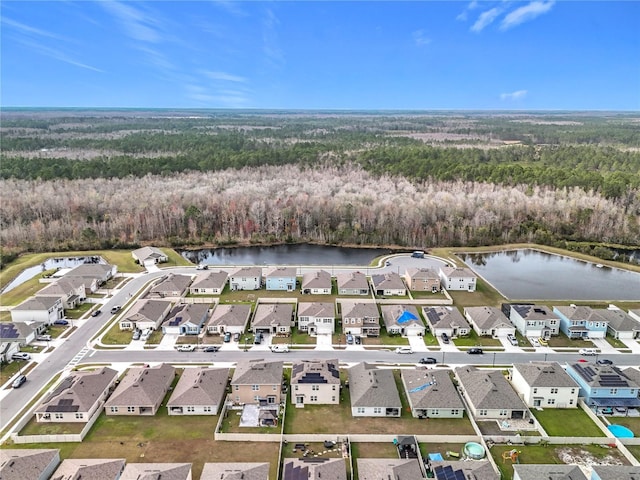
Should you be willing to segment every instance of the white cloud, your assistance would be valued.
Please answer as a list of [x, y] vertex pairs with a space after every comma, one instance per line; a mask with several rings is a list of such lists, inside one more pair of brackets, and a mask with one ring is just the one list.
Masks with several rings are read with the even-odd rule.
[[500, 99], [504, 101], [512, 101], [524, 99], [527, 95], [528, 91], [526, 90], [519, 90], [509, 93], [504, 93], [500, 94]]
[[56, 39], [61, 39], [61, 37], [57, 35], [44, 30], [29, 26], [20, 22], [9, 19], [9, 18], [4, 17], [1, 19], [1, 23], [16, 30], [22, 34], [29, 36], [36, 37], [44, 37]]
[[412, 31], [412, 36], [414, 41], [417, 46], [423, 46], [427, 45], [431, 43], [431, 39], [427, 37], [424, 30], [420, 29], [413, 32]]
[[137, 8], [133, 7], [134, 3], [126, 3], [113, 1], [98, 2], [104, 8], [120, 22], [127, 35], [135, 40], [151, 43], [157, 43], [161, 41], [162, 37], [157, 30], [157, 22], [150, 12], [144, 12]]
[[502, 12], [501, 8], [495, 7], [482, 13], [470, 29], [471, 31], [476, 32], [480, 32], [486, 27], [492, 23]]
[[20, 43], [34, 51], [42, 55], [77, 67], [101, 73], [105, 71], [98, 68], [75, 59], [72, 56], [61, 50], [53, 47], [43, 45], [37, 42], [28, 40], [21, 40]]
[[263, 20], [263, 52], [265, 53], [267, 61], [276, 66], [278, 66], [284, 63], [284, 54], [279, 45], [277, 27], [279, 25], [279, 21], [275, 14], [271, 9], [267, 9], [266, 14]]
[[478, 3], [476, 0], [472, 0], [465, 8], [456, 18], [456, 20], [461, 21], [466, 21], [468, 16], [468, 12], [478, 7]]
[[533, 1], [526, 5], [518, 8], [505, 16], [501, 23], [500, 28], [502, 30], [506, 30], [528, 21], [532, 20], [541, 15], [550, 11], [556, 0], [543, 1]]
[[247, 83], [247, 78], [225, 72], [215, 71], [207, 71], [202, 73], [206, 74], [205, 75], [214, 80], [226, 81], [230, 82], [243, 83]]

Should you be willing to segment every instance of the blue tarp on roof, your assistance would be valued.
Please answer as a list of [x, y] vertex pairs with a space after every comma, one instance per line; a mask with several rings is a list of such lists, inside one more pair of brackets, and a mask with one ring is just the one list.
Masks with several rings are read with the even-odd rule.
[[412, 321], [417, 321], [418, 319], [415, 315], [410, 312], [405, 310], [399, 318], [398, 317], [397, 323], [404, 323]]

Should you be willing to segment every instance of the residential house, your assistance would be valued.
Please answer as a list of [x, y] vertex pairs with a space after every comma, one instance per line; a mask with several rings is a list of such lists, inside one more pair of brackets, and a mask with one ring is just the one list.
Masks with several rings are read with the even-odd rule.
[[253, 319], [251, 324], [251, 328], [254, 333], [258, 333], [289, 334], [294, 323], [293, 316], [293, 304], [286, 303], [270, 304], [259, 303], [256, 308]]
[[354, 301], [340, 301], [342, 316], [343, 334], [349, 334], [376, 337], [380, 335], [380, 317], [377, 306], [374, 302]]
[[388, 369], [378, 369], [373, 365], [362, 361], [348, 369], [348, 375], [351, 403], [351, 414], [355, 417], [400, 417], [402, 406], [392, 370]]
[[516, 335], [516, 329], [499, 307], [481, 306], [479, 307], [464, 307], [464, 315], [472, 327], [479, 336], [490, 336], [494, 337], [505, 336], [509, 334]]
[[332, 276], [326, 271], [321, 270], [313, 272], [307, 272], [302, 275], [301, 293], [306, 294], [319, 294], [330, 295], [332, 291]]
[[357, 458], [358, 480], [420, 480], [424, 478], [418, 460], [414, 458], [410, 459], [394, 458]]
[[610, 308], [611, 309], [598, 309], [594, 310], [607, 322], [607, 333], [614, 338], [619, 340], [626, 339], [637, 339], [640, 335], [640, 319], [637, 320], [623, 310]]
[[51, 478], [51, 480], [78, 480], [82, 479], [119, 480], [124, 469], [125, 465], [125, 459], [114, 459], [66, 458], [58, 467]]
[[155, 298], [178, 297], [184, 296], [191, 282], [191, 277], [187, 275], [182, 275], [170, 273], [169, 274], [161, 278], [159, 282], [154, 285], [149, 291], [146, 298]]
[[86, 299], [85, 286], [85, 282], [79, 278], [68, 278], [64, 277], [46, 286], [38, 292], [38, 297], [47, 297], [60, 298], [62, 301], [64, 309], [73, 309], [78, 307]]
[[209, 304], [193, 303], [195, 304], [179, 304], [174, 307], [167, 316], [161, 327], [163, 334], [182, 335], [198, 335], [201, 331], [210, 313]]
[[82, 280], [85, 286], [85, 290], [87, 294], [93, 293], [100, 287], [117, 274], [118, 269], [117, 265], [113, 265], [101, 263], [86, 263], [77, 266], [65, 274], [63, 278], [68, 279], [78, 279]]
[[513, 480], [539, 480], [543, 479], [548, 480], [588, 480], [580, 467], [577, 465], [551, 464], [513, 464]]
[[335, 331], [335, 304], [328, 302], [300, 302], [298, 305], [298, 330], [305, 331], [314, 336], [318, 334], [333, 334]]
[[325, 479], [334, 480], [348, 480], [345, 458], [313, 457], [302, 457], [300, 458], [285, 458], [283, 468], [282, 480], [313, 480], [317, 479], [321, 480]]
[[485, 420], [492, 419], [504, 421], [510, 419], [525, 419], [529, 417], [529, 410], [509, 383], [501, 371], [481, 369], [471, 366], [455, 368], [455, 374], [458, 379], [463, 394], [472, 413], [477, 420]]
[[444, 266], [441, 266], [439, 272], [442, 287], [448, 290], [463, 291], [474, 292], [476, 289], [476, 283], [477, 277], [475, 273], [468, 268]]
[[511, 382], [514, 388], [529, 407], [556, 408], [576, 408], [578, 404], [579, 387], [575, 380], [566, 373], [559, 363], [555, 362], [529, 362], [531, 363], [514, 364], [511, 375]]
[[48, 297], [32, 296], [10, 310], [12, 322], [41, 322], [45, 325], [51, 325], [54, 321], [64, 318], [64, 308], [61, 298], [57, 297]]
[[631, 317], [639, 321], [640, 321], [640, 309], [630, 309], [628, 312]]
[[340, 273], [336, 275], [337, 286], [339, 295], [369, 295], [369, 284], [366, 276], [360, 272], [348, 272], [346, 273]]
[[635, 465], [592, 465], [592, 474], [589, 480], [636, 480], [640, 478], [640, 467]]
[[409, 290], [414, 291], [425, 291], [435, 293], [440, 291], [441, 287], [439, 273], [433, 269], [429, 268], [417, 268], [408, 268], [405, 273], [404, 277]]
[[194, 367], [196, 368], [185, 368], [167, 403], [168, 415], [218, 415], [225, 398], [229, 374], [229, 368]]
[[419, 369], [401, 369], [401, 377], [413, 417], [420, 418], [463, 418], [465, 407], [450, 376], [451, 370]]
[[580, 391], [579, 395], [584, 398], [585, 403], [597, 412], [605, 408], [635, 408], [640, 406], [640, 399], [638, 395], [640, 391], [640, 386], [633, 378], [615, 366], [576, 362], [567, 365], [566, 371], [579, 385]]
[[587, 306], [581, 306], [572, 305], [568, 306], [554, 306], [553, 311], [560, 319], [560, 330], [570, 338], [604, 338], [606, 335], [608, 322], [593, 309]]
[[5, 343], [15, 343], [18, 348], [21, 345], [27, 345], [34, 341], [40, 330], [44, 329], [44, 325], [40, 322], [25, 323], [23, 322], [0, 322], [0, 342]]
[[155, 415], [159, 408], [175, 377], [175, 368], [168, 364], [162, 364], [152, 367], [131, 367], [104, 406], [106, 415], [145, 415], [150, 416]]
[[59, 449], [20, 449], [4, 448], [0, 450], [0, 479], [13, 480], [49, 480], [60, 462]]
[[422, 307], [424, 317], [431, 332], [435, 336], [441, 336], [444, 334], [450, 337], [466, 336], [470, 333], [471, 329], [470, 325], [465, 319], [457, 308], [452, 306], [433, 306], [431, 307]]
[[292, 367], [291, 380], [292, 393], [291, 400], [296, 406], [303, 407], [307, 404], [339, 404], [340, 396], [340, 386], [339, 363], [337, 359], [333, 360], [315, 360], [311, 361], [305, 360], [294, 362]]
[[132, 307], [125, 312], [119, 319], [119, 324], [120, 330], [132, 330], [137, 329], [142, 330], [149, 329], [154, 330], [158, 329], [171, 310], [172, 302], [163, 300], [143, 299], [135, 302]]
[[[119, 480], [192, 480], [192, 463], [127, 463]], [[200, 479], [214, 478], [201, 476]]]
[[233, 334], [237, 333], [241, 334], [245, 331], [251, 312], [251, 305], [245, 304], [217, 304], [214, 310], [206, 325], [207, 334], [222, 334], [226, 332]]
[[73, 371], [58, 384], [52, 393], [48, 394], [35, 410], [36, 422], [42, 422], [87, 423], [103, 406], [118, 378], [118, 372], [110, 368], [102, 367], [96, 370], [84, 371]]
[[228, 272], [220, 270], [216, 272], [212, 271], [204, 271], [196, 276], [194, 281], [189, 288], [189, 293], [193, 295], [221, 295], [223, 291], [229, 276]]
[[426, 329], [418, 311], [414, 305], [381, 305], [382, 317], [388, 334], [393, 335], [401, 335], [406, 337], [411, 336], [424, 336]]
[[510, 320], [521, 334], [526, 337], [530, 337], [548, 339], [552, 336], [558, 336], [560, 327], [560, 318], [546, 306], [542, 305], [520, 304], [510, 304], [509, 316]]
[[[501, 476], [494, 469], [490, 462], [485, 460], [480, 461], [475, 460], [471, 461], [431, 461], [430, 464], [435, 480], [500, 480]], [[570, 479], [562, 479], [565, 480], [572, 480]], [[541, 478], [537, 480], [542, 480], [542, 476]]]
[[231, 383], [232, 390], [231, 399], [236, 403], [246, 404], [257, 403], [262, 400], [265, 400], [267, 404], [280, 404], [284, 399], [282, 395], [283, 367], [283, 362], [279, 361], [266, 361], [258, 358], [258, 360], [238, 361]]
[[269, 480], [269, 473], [270, 463], [254, 463], [250, 462], [240, 463], [213, 463], [207, 462], [204, 465], [200, 479], [203, 480], [209, 479], [224, 480]]
[[400, 275], [395, 272], [388, 272], [390, 273], [379, 274], [375, 274], [371, 276], [374, 291], [377, 296], [404, 296], [407, 294], [406, 287]]
[[163, 251], [158, 248], [154, 247], [142, 247], [142, 248], [132, 251], [132, 256], [136, 262], [143, 266], [148, 266], [169, 261], [168, 260], [168, 257]]
[[296, 290], [297, 279], [296, 276], [297, 270], [293, 267], [274, 267], [267, 270], [265, 274], [265, 282], [266, 290], [281, 291], [287, 291], [291, 292]]
[[262, 269], [259, 267], [242, 267], [230, 274], [229, 279], [230, 288], [232, 291], [243, 290], [259, 290], [262, 285]]

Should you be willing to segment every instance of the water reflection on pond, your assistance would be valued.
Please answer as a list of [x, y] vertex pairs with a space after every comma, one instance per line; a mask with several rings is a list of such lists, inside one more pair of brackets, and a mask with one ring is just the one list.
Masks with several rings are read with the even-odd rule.
[[640, 301], [640, 274], [633, 272], [603, 266], [571, 258], [530, 249], [522, 249], [487, 253], [459, 254], [462, 259], [477, 273], [489, 282], [509, 299], [590, 300], [621, 300]]

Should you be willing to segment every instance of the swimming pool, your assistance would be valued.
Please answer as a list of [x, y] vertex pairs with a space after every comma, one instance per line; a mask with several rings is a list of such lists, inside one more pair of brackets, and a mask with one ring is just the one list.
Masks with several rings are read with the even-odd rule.
[[467, 442], [464, 447], [464, 452], [466, 456], [472, 459], [479, 460], [485, 457], [485, 451], [484, 447], [480, 444], [475, 442]]
[[617, 438], [633, 438], [634, 434], [631, 430], [626, 427], [622, 425], [613, 424], [608, 426], [609, 431]]

